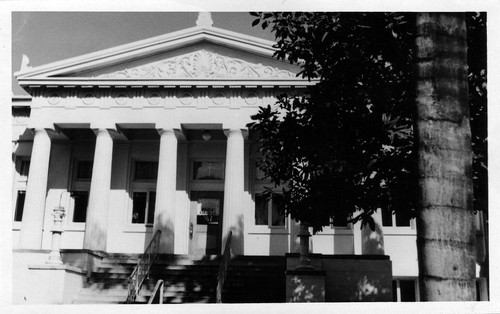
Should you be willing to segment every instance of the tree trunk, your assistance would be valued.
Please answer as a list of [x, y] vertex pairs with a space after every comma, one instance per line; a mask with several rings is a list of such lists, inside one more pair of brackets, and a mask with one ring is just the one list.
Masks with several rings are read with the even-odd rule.
[[418, 148], [418, 165], [420, 206], [417, 221], [417, 239], [421, 300], [426, 301], [476, 301], [475, 274], [476, 259], [475, 246], [475, 232], [472, 187], [472, 160], [468, 102], [466, 25], [464, 14], [418, 13], [417, 18], [417, 76], [416, 99], [417, 108], [416, 133]]

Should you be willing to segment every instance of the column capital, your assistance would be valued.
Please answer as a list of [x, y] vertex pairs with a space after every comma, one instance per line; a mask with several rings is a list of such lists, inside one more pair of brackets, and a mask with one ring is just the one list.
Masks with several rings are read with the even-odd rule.
[[248, 129], [246, 128], [232, 128], [228, 129], [224, 129], [224, 133], [228, 138], [233, 135], [237, 135], [241, 134], [244, 140], [247, 140], [248, 138]]
[[114, 140], [121, 139], [125, 139], [126, 137], [116, 129], [114, 128], [110, 128], [100, 127], [98, 128], [92, 128], [92, 130], [96, 136], [96, 137], [100, 135], [106, 135], [106, 134]]
[[181, 129], [167, 128], [157, 128], [157, 132], [158, 132], [160, 136], [166, 135], [166, 136], [170, 135], [174, 135], [178, 140], [184, 140], [186, 139], [184, 134]]
[[55, 129], [51, 128], [37, 127], [33, 128], [30, 129], [33, 135], [41, 134], [39, 135], [46, 135], [51, 139], [53, 139], [58, 133]]

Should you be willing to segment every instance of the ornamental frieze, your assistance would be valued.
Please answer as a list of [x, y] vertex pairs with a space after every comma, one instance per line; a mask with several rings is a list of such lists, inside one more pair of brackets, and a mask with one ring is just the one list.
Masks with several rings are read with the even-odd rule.
[[99, 78], [121, 79], [128, 78], [153, 79], [185, 79], [196, 78], [225, 79], [288, 79], [297, 77], [294, 73], [274, 67], [250, 63], [240, 59], [228, 57], [204, 50], [200, 50], [195, 52], [173, 58], [160, 61], [137, 67], [134, 67], [97, 76]]
[[34, 95], [33, 107], [62, 108], [70, 109], [75, 108], [99, 108], [103, 109], [120, 108], [140, 109], [145, 108], [162, 108], [166, 109], [185, 108], [195, 108], [199, 109], [214, 108], [227, 108], [234, 109], [246, 107], [256, 107], [276, 103], [276, 97], [280, 92], [273, 89], [255, 89], [221, 88], [177, 89], [106, 89], [48, 89]]

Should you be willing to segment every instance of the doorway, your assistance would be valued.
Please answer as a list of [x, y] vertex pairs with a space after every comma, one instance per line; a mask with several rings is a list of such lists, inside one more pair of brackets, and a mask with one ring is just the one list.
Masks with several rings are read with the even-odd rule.
[[189, 244], [189, 255], [219, 255], [221, 251], [223, 204], [223, 199], [224, 193], [219, 191], [191, 191], [190, 204]]

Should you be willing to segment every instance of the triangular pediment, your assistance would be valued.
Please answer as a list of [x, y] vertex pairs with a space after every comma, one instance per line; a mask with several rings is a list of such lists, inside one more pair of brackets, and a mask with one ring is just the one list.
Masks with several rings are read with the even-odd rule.
[[108, 73], [99, 74], [93, 77], [104, 79], [218, 79], [243, 79], [247, 80], [258, 79], [291, 79], [296, 77], [296, 73], [274, 66], [258, 63], [253, 63], [243, 59], [228, 56], [215, 52], [204, 49], [201, 49], [196, 51], [158, 61], [136, 66], [128, 67]]
[[29, 67], [27, 58], [23, 63], [23, 68], [15, 74], [21, 86], [84, 86], [93, 85], [97, 86], [124, 85], [134, 86], [143, 84], [156, 85], [188, 84], [196, 80], [204, 81], [206, 85], [235, 85], [240, 84], [258, 85], [262, 84], [271, 85], [275, 82], [279, 85], [309, 85], [313, 83], [296, 76], [301, 67], [273, 59], [274, 51], [273, 42], [213, 27], [196, 26], [192, 28], [68, 59], [36, 67]]

